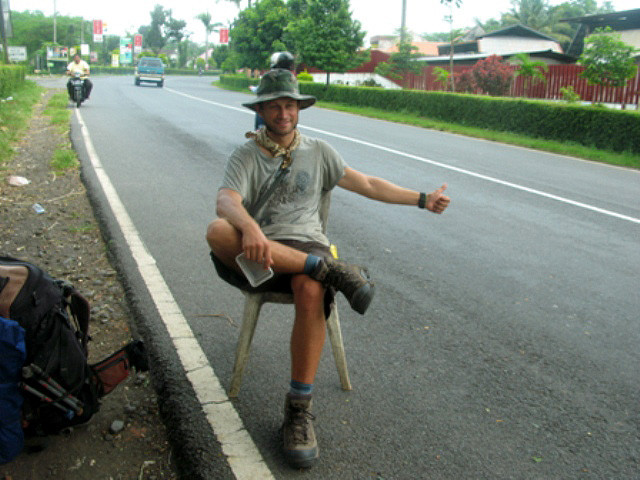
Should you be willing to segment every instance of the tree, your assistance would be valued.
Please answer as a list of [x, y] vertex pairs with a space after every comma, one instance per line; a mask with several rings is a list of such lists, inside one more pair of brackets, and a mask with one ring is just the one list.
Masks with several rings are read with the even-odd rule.
[[515, 77], [519, 76], [523, 77], [523, 93], [525, 93], [529, 86], [533, 85], [536, 80], [546, 82], [546, 78], [544, 74], [548, 69], [547, 65], [541, 61], [532, 61], [527, 53], [519, 53], [514, 56], [520, 63], [519, 68], [514, 73]]
[[627, 44], [622, 41], [619, 34], [614, 34], [610, 27], [596, 29], [594, 33], [585, 38], [585, 50], [577, 62], [586, 68], [581, 75], [586, 78], [589, 84], [596, 85], [620, 87], [625, 85], [628, 79], [633, 78], [637, 70], [633, 57], [636, 51], [634, 47]]
[[283, 41], [284, 30], [289, 20], [289, 15], [284, 0], [261, 0], [250, 7], [240, 12], [237, 19], [233, 22], [230, 32], [230, 48], [238, 55], [225, 64], [256, 69], [266, 68], [269, 57], [274, 51], [289, 50]]
[[223, 44], [218, 46], [213, 50], [211, 59], [215, 59], [216, 65], [220, 67], [230, 54], [230, 50], [228, 45]]
[[455, 38], [459, 37], [463, 35], [464, 31], [463, 29], [453, 29], [453, 36], [451, 31], [444, 32], [430, 33], [424, 33], [419, 35], [422, 39], [426, 41], [437, 42], [451, 42], [451, 37]]
[[449, 82], [450, 72], [447, 70], [441, 67], [434, 67], [433, 72], [436, 78], [436, 82], [440, 83], [443, 89], [446, 90], [447, 86]]
[[[12, 11], [13, 37], [8, 39], [8, 44], [26, 46], [30, 57], [37, 53], [42, 54], [46, 44], [51, 45], [53, 37], [53, 18], [45, 16], [41, 11], [28, 11], [20, 12]], [[93, 51], [95, 47], [90, 32], [90, 23], [79, 17], [58, 16], [56, 16], [58, 45], [69, 46], [79, 45], [82, 39], [89, 44]]]
[[150, 48], [154, 53], [159, 54], [165, 45], [167, 40], [163, 33], [163, 28], [167, 20], [170, 15], [170, 11], [166, 10], [161, 5], [156, 5], [153, 11], [150, 12], [151, 18], [151, 25], [146, 29], [140, 28], [139, 32], [143, 34], [144, 42], [144, 46]]
[[517, 24], [521, 24], [546, 35], [550, 36], [560, 43], [566, 45], [572, 40], [571, 26], [565, 22], [560, 22], [560, 9], [550, 6], [547, 0], [511, 0], [512, 8], [509, 12], [502, 15], [502, 22], [503, 26], [507, 26]]
[[306, 10], [297, 17], [292, 20], [286, 28], [286, 38], [290, 39], [301, 62], [327, 72], [327, 84], [330, 84], [330, 72], [344, 72], [362, 63], [365, 55], [358, 55], [358, 50], [362, 46], [365, 32], [361, 31], [361, 25], [359, 21], [352, 19], [348, 0], [308, 0]]
[[207, 13], [202, 13], [196, 16], [203, 24], [205, 28], [205, 64], [209, 65], [208, 64], [209, 43], [208, 40], [209, 34], [215, 31], [219, 27], [223, 25], [219, 22], [217, 22], [212, 24], [211, 21], [212, 18], [210, 12], [205, 12]]
[[398, 44], [398, 52], [391, 54], [389, 62], [384, 62], [378, 65], [375, 70], [378, 74], [398, 79], [405, 75], [410, 73], [417, 74], [421, 73], [422, 69], [422, 65], [416, 61], [417, 59], [423, 56], [414, 52], [418, 50], [418, 48], [411, 45], [411, 43]]
[[471, 69], [473, 80], [478, 89], [485, 93], [495, 96], [501, 96], [506, 94], [511, 84], [513, 77], [512, 69], [509, 65], [502, 61], [502, 58], [496, 55], [492, 55], [484, 59], [478, 61]]

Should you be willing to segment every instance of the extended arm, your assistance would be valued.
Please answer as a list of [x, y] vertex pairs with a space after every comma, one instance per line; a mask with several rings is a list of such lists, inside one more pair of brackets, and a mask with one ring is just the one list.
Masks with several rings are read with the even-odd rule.
[[237, 192], [227, 188], [223, 188], [218, 191], [216, 212], [219, 218], [225, 219], [241, 233], [243, 250], [248, 259], [264, 264], [266, 269], [273, 265], [273, 261], [268, 240], [255, 220], [249, 214], [242, 204], [242, 196]]
[[[383, 202], [404, 205], [418, 205], [420, 198], [420, 192], [402, 187], [394, 184], [384, 179], [364, 174], [346, 166], [344, 175], [337, 184], [341, 187], [369, 198]], [[446, 209], [450, 202], [450, 198], [442, 193], [448, 185], [444, 184], [441, 187], [426, 195], [426, 209], [435, 213], [441, 214]]]

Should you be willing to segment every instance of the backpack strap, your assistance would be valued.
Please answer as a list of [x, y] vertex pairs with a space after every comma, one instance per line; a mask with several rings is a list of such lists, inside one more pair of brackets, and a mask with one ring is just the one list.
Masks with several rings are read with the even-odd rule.
[[86, 354], [88, 349], [87, 346], [89, 338], [90, 306], [88, 300], [74, 288], [70, 286], [70, 290], [68, 298], [71, 313], [78, 326], [78, 333], [81, 335], [79, 339]]
[[10, 318], [10, 309], [17, 296], [23, 287], [29, 275], [29, 271], [27, 267], [19, 265], [0, 265], [0, 316], [7, 318]]

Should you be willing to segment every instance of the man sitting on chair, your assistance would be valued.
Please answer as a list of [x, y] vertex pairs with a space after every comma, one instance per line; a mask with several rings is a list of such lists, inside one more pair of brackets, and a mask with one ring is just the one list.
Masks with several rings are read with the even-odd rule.
[[[285, 457], [293, 467], [310, 467], [318, 457], [319, 452], [310, 413], [313, 384], [325, 340], [325, 320], [334, 290], [342, 292], [354, 310], [361, 314], [365, 313], [374, 295], [374, 287], [365, 268], [333, 259], [321, 222], [319, 209], [322, 196], [336, 185], [369, 198], [388, 203], [417, 206], [439, 214], [447, 208], [450, 200], [444, 193], [446, 184], [428, 194], [400, 187], [380, 178], [367, 175], [348, 167], [340, 155], [326, 142], [300, 134], [297, 128], [299, 111], [315, 104], [314, 96], [300, 95], [295, 78], [289, 70], [275, 69], [264, 75], [259, 86], [256, 99], [243, 105], [259, 113], [267, 125], [231, 155], [217, 197], [217, 218], [208, 226], [207, 237], [213, 261], [221, 278], [242, 289], [252, 290], [235, 261], [237, 255], [244, 251], [247, 258], [274, 270], [275, 276], [259, 287], [268, 290], [284, 288], [293, 293], [295, 316], [291, 340], [291, 377], [290, 390], [286, 396], [283, 435]], [[264, 198], [279, 170], [284, 179]]]

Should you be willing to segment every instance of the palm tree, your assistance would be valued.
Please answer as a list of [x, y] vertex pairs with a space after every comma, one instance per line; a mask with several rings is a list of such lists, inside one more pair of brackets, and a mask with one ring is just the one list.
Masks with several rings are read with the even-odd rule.
[[552, 37], [560, 43], [566, 44], [571, 41], [570, 26], [564, 22], [560, 22], [561, 14], [562, 10], [558, 7], [551, 7], [547, 0], [511, 0], [512, 7], [510, 11], [502, 15], [501, 21], [504, 26], [517, 24], [521, 24], [539, 32]]
[[536, 80], [540, 80], [546, 83], [546, 78], [544, 74], [548, 69], [547, 65], [541, 61], [532, 61], [527, 53], [520, 53], [514, 56], [520, 63], [519, 69], [514, 72], [514, 76], [523, 76], [523, 96], [527, 90]]
[[211, 21], [212, 18], [210, 12], [202, 13], [195, 17], [200, 20], [203, 24], [205, 28], [205, 65], [208, 65], [208, 53], [209, 49], [208, 38], [209, 34], [216, 30], [219, 27], [223, 25], [218, 22], [212, 24]]

